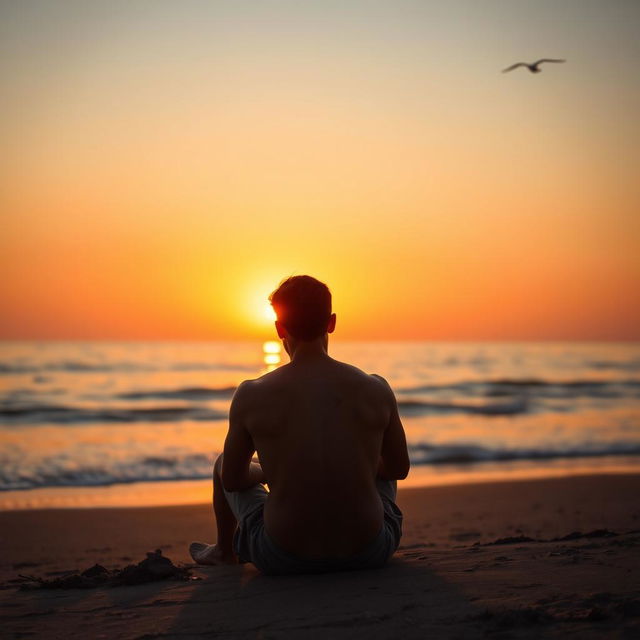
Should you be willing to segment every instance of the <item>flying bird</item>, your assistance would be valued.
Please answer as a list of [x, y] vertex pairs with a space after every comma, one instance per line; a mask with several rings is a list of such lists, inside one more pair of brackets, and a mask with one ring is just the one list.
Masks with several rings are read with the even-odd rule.
[[502, 70], [503, 73], [511, 71], [519, 67], [524, 67], [528, 68], [531, 73], [538, 73], [542, 70], [538, 67], [543, 63], [547, 62], [556, 63], [562, 63], [566, 61], [563, 59], [540, 59], [535, 62], [531, 63], [519, 62], [512, 65]]

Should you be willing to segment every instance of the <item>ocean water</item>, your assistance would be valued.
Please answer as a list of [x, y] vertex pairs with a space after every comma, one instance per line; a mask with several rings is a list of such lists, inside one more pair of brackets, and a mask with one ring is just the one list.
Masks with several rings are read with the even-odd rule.
[[[213, 457], [223, 448], [229, 404], [235, 387], [244, 379], [257, 377], [279, 363], [278, 343], [208, 343], [0, 342], [0, 508], [17, 502], [1, 501], [2, 494], [16, 495], [61, 488], [123, 487], [132, 483], [182, 482], [209, 479]], [[408, 439], [414, 483], [426, 484], [443, 477], [469, 478], [489, 470], [495, 478], [517, 469], [538, 472], [577, 468], [591, 470], [640, 469], [640, 344], [508, 343], [335, 343], [329, 348], [332, 356], [387, 378], [395, 392]]]

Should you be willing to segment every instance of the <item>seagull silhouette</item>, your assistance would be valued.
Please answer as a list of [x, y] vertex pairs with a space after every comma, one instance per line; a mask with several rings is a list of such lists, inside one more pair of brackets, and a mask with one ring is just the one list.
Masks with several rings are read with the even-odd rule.
[[522, 62], [516, 63], [502, 70], [503, 73], [511, 71], [519, 67], [526, 67], [532, 73], [537, 73], [541, 72], [539, 65], [545, 62], [560, 63], [566, 62], [564, 59], [540, 59], [535, 62], [531, 63], [526, 63]]

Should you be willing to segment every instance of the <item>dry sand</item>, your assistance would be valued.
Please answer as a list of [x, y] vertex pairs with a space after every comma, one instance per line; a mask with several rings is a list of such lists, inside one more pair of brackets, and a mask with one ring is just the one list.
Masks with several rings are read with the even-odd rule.
[[[142, 560], [145, 550], [159, 548], [176, 563], [188, 564], [187, 544], [194, 539], [212, 540], [213, 522], [209, 505], [137, 509], [100, 509], [6, 512], [0, 514], [1, 637], [5, 638], [340, 638], [469, 638], [485, 636], [504, 638], [570, 637], [581, 638], [640, 638], [640, 475], [596, 476], [400, 490], [399, 503], [405, 514], [404, 542], [389, 566], [382, 570], [313, 576], [263, 577], [251, 566], [197, 568], [192, 572], [202, 580], [93, 589], [17, 591], [15, 579], [19, 573], [51, 577], [65, 570], [86, 568], [97, 562], [111, 568]], [[585, 533], [604, 529], [616, 534], [551, 541], [576, 531]], [[496, 539], [520, 536], [535, 540], [492, 544]]]

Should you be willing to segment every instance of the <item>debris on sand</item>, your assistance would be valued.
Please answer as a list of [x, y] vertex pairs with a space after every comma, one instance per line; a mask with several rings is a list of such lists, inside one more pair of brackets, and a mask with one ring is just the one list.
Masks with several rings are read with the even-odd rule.
[[621, 534], [605, 529], [598, 529], [585, 533], [576, 531], [561, 537], [557, 537], [549, 539], [536, 539], [523, 535], [500, 538], [492, 542], [485, 543], [483, 546], [488, 546], [523, 543], [565, 542], [583, 539], [617, 537]]
[[620, 534], [606, 529], [599, 529], [584, 533], [579, 531], [575, 531], [562, 537], [553, 538], [551, 542], [564, 541], [569, 541], [587, 538], [603, 538], [616, 537]]
[[51, 579], [23, 575], [19, 576], [25, 581], [20, 587], [22, 590], [43, 589], [86, 589], [104, 586], [136, 585], [144, 583], [169, 579], [176, 580], [187, 580], [194, 579], [190, 571], [185, 568], [177, 567], [169, 558], [162, 556], [162, 550], [158, 549], [154, 552], [147, 552], [147, 557], [135, 565], [129, 565], [122, 569], [108, 570], [104, 566], [97, 564], [81, 572], [75, 572], [65, 576]]
[[501, 538], [489, 543], [486, 543], [485, 546], [500, 545], [512, 544], [533, 542], [537, 542], [539, 541], [527, 536], [522, 535], [518, 536], [513, 536]]

